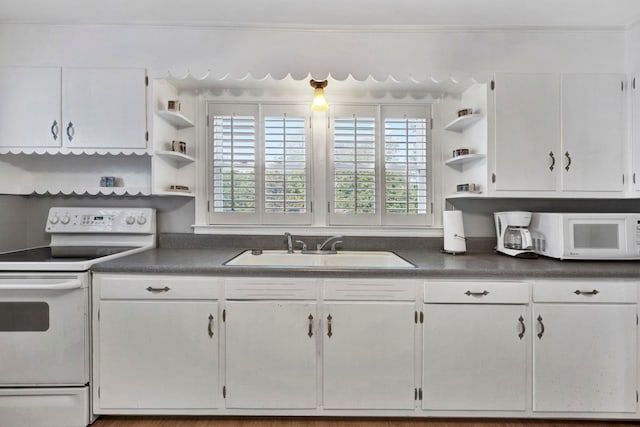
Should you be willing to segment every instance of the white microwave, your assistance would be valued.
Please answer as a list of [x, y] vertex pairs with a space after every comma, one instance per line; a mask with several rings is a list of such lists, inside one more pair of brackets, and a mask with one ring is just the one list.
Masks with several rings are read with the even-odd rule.
[[537, 254], [560, 259], [626, 260], [640, 259], [640, 213], [532, 213], [530, 228], [534, 250]]

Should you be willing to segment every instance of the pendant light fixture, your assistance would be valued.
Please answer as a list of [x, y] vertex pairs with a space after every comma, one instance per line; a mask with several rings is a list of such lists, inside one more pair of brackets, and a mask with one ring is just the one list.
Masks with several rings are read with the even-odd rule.
[[328, 80], [318, 81], [312, 79], [309, 84], [314, 88], [314, 92], [312, 104], [311, 109], [314, 111], [326, 111], [328, 108], [328, 104], [324, 93], [324, 89], [328, 84]]

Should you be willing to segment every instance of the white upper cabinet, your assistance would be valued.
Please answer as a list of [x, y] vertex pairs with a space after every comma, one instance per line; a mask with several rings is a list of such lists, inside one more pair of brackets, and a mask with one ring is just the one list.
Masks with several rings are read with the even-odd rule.
[[0, 72], [0, 91], [3, 101], [0, 107], [0, 146], [15, 152], [25, 151], [30, 153], [35, 148], [80, 152], [84, 149], [120, 150], [125, 149], [145, 149], [147, 145], [146, 77], [144, 69], [88, 68], [1, 67]]
[[638, 76], [640, 76], [640, 72], [636, 71], [632, 78], [631, 89], [631, 111], [630, 118], [632, 129], [632, 172], [631, 179], [634, 191], [636, 192], [640, 191], [640, 88], [638, 88], [640, 81], [638, 81]]
[[0, 95], [3, 100], [0, 104], [0, 147], [60, 147], [62, 142], [61, 128], [61, 68], [9, 67], [1, 67], [0, 72]]
[[606, 196], [613, 192], [623, 192], [625, 177], [624, 151], [625, 147], [624, 130], [625, 100], [623, 78], [620, 74], [502, 74], [496, 74], [494, 95], [495, 113], [494, 121], [495, 129], [493, 189], [496, 195], [529, 196]]
[[562, 191], [597, 191], [609, 192], [624, 191], [624, 169], [623, 156], [624, 142], [623, 131], [625, 108], [623, 77], [618, 74], [570, 74], [561, 76], [562, 152]]
[[146, 148], [146, 90], [144, 69], [64, 68], [63, 73], [62, 117], [65, 145], [69, 148]]
[[552, 191], [556, 190], [557, 170], [560, 166], [559, 133], [559, 79], [557, 74], [518, 74], [500, 73], [495, 76], [495, 191]]

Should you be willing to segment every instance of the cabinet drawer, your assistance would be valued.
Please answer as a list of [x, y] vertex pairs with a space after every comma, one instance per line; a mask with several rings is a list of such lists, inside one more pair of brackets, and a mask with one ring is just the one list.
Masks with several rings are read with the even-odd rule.
[[378, 279], [344, 279], [334, 280], [325, 280], [324, 291], [324, 300], [350, 300], [373, 301], [415, 301], [416, 285], [418, 282], [410, 280]]
[[533, 285], [533, 300], [536, 302], [552, 302], [599, 303], [637, 303], [637, 283], [633, 282], [612, 281], [600, 280], [569, 280], [567, 281], [549, 281], [535, 282]]
[[224, 278], [225, 294], [227, 299], [236, 300], [254, 300], [258, 299], [267, 300], [309, 300], [316, 299], [318, 294], [319, 281], [315, 279], [276, 278], [278, 277], [269, 278], [233, 277], [235, 278]]
[[527, 304], [529, 301], [529, 290], [528, 283], [524, 282], [506, 282], [484, 281], [440, 281], [425, 283], [424, 292], [424, 302], [429, 303], [500, 303]]
[[100, 287], [100, 299], [218, 299], [218, 280], [213, 277], [153, 275], [110, 275], [104, 276], [100, 275], [95, 278]]

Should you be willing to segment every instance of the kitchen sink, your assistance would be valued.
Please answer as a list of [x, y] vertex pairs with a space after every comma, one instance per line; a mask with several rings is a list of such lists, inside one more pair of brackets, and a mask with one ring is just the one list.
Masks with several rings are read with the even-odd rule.
[[336, 253], [321, 252], [305, 253], [289, 253], [285, 250], [246, 250], [223, 264], [229, 266], [253, 266], [287, 268], [299, 268], [303, 267], [324, 268], [414, 268], [416, 266], [390, 251], [340, 251]]

